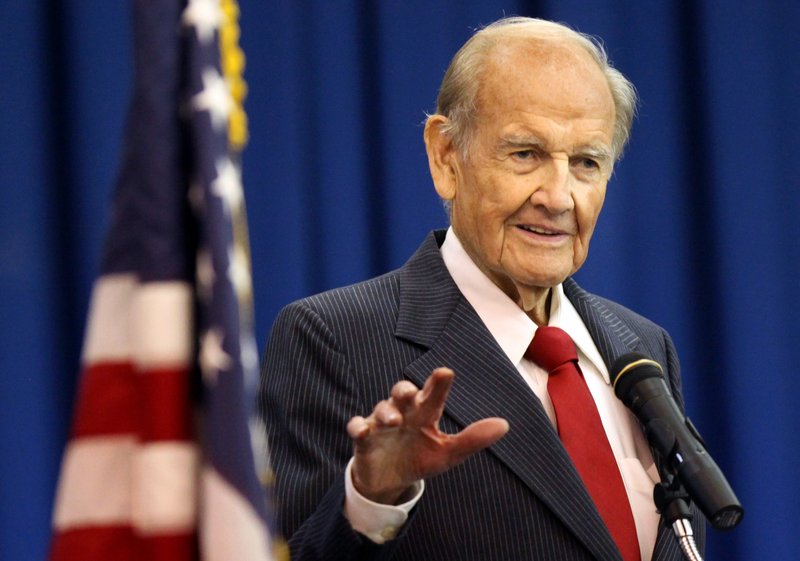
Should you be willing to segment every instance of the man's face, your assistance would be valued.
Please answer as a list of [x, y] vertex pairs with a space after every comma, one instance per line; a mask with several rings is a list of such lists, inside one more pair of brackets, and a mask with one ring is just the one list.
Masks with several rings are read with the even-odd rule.
[[496, 47], [484, 72], [479, 86], [477, 120], [468, 144], [467, 158], [457, 153], [453, 155], [452, 226], [470, 256], [483, 271], [512, 298], [524, 301], [523, 292], [554, 286], [576, 271], [586, 259], [590, 239], [603, 203], [607, 181], [613, 165], [612, 144], [615, 114], [613, 100], [603, 73], [584, 51], [567, 43], [550, 42]]

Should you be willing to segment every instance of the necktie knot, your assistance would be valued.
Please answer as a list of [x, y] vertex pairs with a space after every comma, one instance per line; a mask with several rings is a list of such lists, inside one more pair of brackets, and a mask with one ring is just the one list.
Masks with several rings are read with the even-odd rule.
[[571, 361], [578, 361], [577, 352], [575, 344], [568, 334], [559, 328], [548, 326], [537, 327], [534, 337], [525, 353], [525, 357], [534, 362], [550, 373], [560, 366]]

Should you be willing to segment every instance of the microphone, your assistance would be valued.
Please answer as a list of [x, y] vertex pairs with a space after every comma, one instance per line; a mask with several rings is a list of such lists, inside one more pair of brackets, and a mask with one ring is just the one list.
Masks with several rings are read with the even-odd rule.
[[720, 469], [706, 451], [705, 444], [690, 420], [683, 415], [671, 395], [664, 378], [662, 367], [656, 362], [644, 355], [637, 353], [628, 353], [615, 361], [611, 371], [611, 379], [616, 396], [631, 410], [643, 425], [650, 445], [662, 457], [664, 466], [681, 483], [688, 494], [716, 529], [731, 529], [741, 521], [744, 510]]

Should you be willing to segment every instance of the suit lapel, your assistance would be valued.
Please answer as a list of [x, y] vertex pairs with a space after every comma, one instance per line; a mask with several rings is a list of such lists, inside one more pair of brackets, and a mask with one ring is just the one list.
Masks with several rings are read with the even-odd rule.
[[511, 426], [509, 433], [489, 450], [527, 485], [598, 559], [619, 559], [619, 553], [539, 401], [498, 346], [474, 310], [459, 292], [442, 262], [437, 243], [430, 237], [404, 268], [400, 289], [400, 308], [397, 327], [397, 336], [425, 346], [430, 349], [407, 367], [406, 376], [420, 387], [435, 367], [448, 366], [457, 373], [444, 413], [462, 427], [483, 418], [497, 416], [505, 418]]
[[563, 283], [564, 292], [577, 311], [587, 328], [606, 365], [610, 369], [618, 357], [628, 353], [639, 350], [639, 338], [637, 334], [602, 302], [597, 298], [579, 287], [575, 281], [570, 278]]
[[[578, 312], [592, 337], [605, 363], [609, 369], [621, 355], [631, 352], [636, 352], [640, 350], [639, 339], [635, 332], [601, 301], [596, 297], [580, 288], [572, 278], [566, 280], [563, 284], [565, 294]], [[659, 526], [652, 558], [652, 561], [682, 560], [682, 554], [676, 539], [662, 517], [659, 522]]]

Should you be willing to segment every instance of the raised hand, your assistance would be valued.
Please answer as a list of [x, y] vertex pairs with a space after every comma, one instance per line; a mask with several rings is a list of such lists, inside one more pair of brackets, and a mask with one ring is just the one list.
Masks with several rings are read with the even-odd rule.
[[454, 372], [447, 368], [437, 368], [430, 376], [421, 390], [408, 381], [398, 382], [393, 388], [389, 399], [379, 402], [368, 417], [354, 417], [348, 422], [347, 430], [354, 443], [353, 483], [358, 492], [372, 501], [387, 504], [396, 504], [399, 498], [417, 481], [441, 473], [463, 461], [472, 454], [489, 446], [505, 435], [509, 428], [508, 422], [500, 418], [489, 418], [473, 423], [459, 433], [450, 435], [441, 432], [438, 427], [447, 396], [454, 379]]

